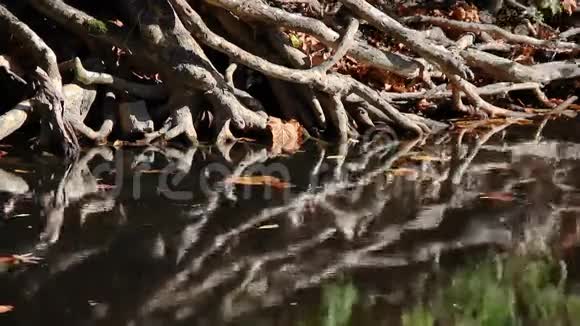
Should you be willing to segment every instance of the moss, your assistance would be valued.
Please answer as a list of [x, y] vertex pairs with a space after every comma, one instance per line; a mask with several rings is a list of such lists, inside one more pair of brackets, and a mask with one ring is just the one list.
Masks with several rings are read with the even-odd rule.
[[108, 28], [105, 22], [96, 19], [92, 19], [85, 23], [85, 25], [88, 29], [91, 34], [105, 34], [108, 32]]

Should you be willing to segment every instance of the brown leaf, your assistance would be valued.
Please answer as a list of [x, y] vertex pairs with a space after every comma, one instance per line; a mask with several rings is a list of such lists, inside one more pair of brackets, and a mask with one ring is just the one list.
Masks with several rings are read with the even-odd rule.
[[121, 28], [122, 27], [124, 26], [124, 23], [118, 19], [113, 19], [115, 20], [109, 20], [110, 23], [116, 26]]
[[565, 12], [570, 15], [572, 15], [575, 11], [577, 7], [577, 3], [576, 0], [561, 0], [561, 4], [564, 12]]
[[288, 153], [292, 154], [299, 150], [303, 141], [303, 132], [302, 127], [295, 119], [284, 123], [280, 118], [269, 117], [267, 126], [272, 135], [272, 141], [271, 152], [275, 154]]
[[38, 264], [40, 261], [42, 259], [31, 254], [24, 254], [22, 255], [0, 256], [0, 264], [5, 265], [9, 265], [30, 264]]
[[289, 183], [281, 180], [278, 178], [271, 176], [239, 176], [235, 177], [229, 177], [224, 180], [225, 183], [231, 184], [244, 185], [267, 186], [277, 189], [285, 189], [290, 187]]
[[8, 305], [0, 305], [0, 314], [2, 314], [10, 312], [14, 310], [14, 306]]
[[395, 169], [390, 169], [388, 172], [395, 176], [404, 176], [417, 177], [419, 173], [417, 170], [409, 168], [397, 168]]

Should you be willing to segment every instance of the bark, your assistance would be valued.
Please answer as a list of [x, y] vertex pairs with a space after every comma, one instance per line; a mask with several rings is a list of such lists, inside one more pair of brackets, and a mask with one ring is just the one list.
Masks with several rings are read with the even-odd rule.
[[[6, 26], [10, 36], [18, 41], [26, 47], [33, 60], [38, 66], [34, 74], [36, 93], [30, 102], [36, 111], [42, 118], [41, 142], [47, 143], [49, 150], [54, 149], [58, 153], [68, 158], [72, 158], [78, 154], [79, 148], [75, 134], [71, 130], [70, 125], [63, 120], [62, 78], [58, 69], [56, 55], [37, 34], [8, 11], [4, 6], [0, 6], [0, 23]], [[13, 111], [7, 118], [14, 118], [7, 124], [7, 129], [0, 132], [4, 137], [22, 125], [24, 117], [23, 110]]]

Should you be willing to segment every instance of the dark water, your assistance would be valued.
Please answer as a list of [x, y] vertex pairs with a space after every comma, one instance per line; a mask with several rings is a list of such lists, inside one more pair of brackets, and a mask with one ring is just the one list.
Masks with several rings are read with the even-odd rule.
[[[424, 141], [391, 142], [378, 134], [359, 143], [336, 148], [309, 141], [303, 151], [290, 156], [273, 155], [265, 148], [242, 143], [226, 148], [97, 148], [86, 151], [76, 164], [66, 165], [54, 157], [30, 155], [4, 148], [10, 153], [0, 161], [0, 256], [30, 253], [41, 259], [40, 264], [0, 264], [0, 305], [14, 305], [14, 311], [0, 315], [0, 325], [444, 325], [463, 324], [508, 325], [541, 324], [558, 316], [558, 325], [576, 325], [580, 319], [577, 292], [580, 195], [580, 136], [578, 120], [549, 122], [537, 138], [538, 126], [498, 125], [464, 133], [455, 132]], [[232, 185], [228, 180], [259, 174], [275, 176], [292, 187]], [[554, 307], [544, 303], [549, 297]]]

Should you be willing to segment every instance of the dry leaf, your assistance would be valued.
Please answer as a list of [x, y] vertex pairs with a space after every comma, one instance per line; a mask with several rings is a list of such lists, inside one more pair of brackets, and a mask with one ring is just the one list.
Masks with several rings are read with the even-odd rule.
[[115, 20], [111, 20], [107, 21], [114, 25], [121, 28], [122, 27], [124, 26], [124, 23], [118, 19], [113, 19]]
[[570, 15], [572, 15], [575, 11], [577, 7], [577, 3], [576, 0], [561, 0], [561, 4], [564, 12], [565, 12]]
[[289, 183], [281, 180], [278, 178], [271, 176], [239, 176], [235, 177], [229, 177], [224, 180], [225, 183], [231, 184], [244, 185], [267, 186], [277, 189], [285, 189], [290, 187]]
[[37, 264], [40, 262], [41, 258], [35, 256], [29, 253], [30, 254], [17, 255], [5, 256], [1, 256], [0, 259], [0, 264], [9, 265], [30, 264]]
[[299, 150], [303, 140], [303, 132], [302, 127], [295, 119], [284, 123], [280, 118], [269, 117], [267, 126], [272, 134], [272, 141], [271, 152], [275, 154], [287, 153], [292, 154]]
[[8, 305], [0, 305], [0, 314], [2, 314], [13, 311], [14, 310], [14, 306]]
[[418, 171], [414, 169], [406, 168], [397, 168], [395, 169], [390, 169], [389, 172], [390, 173], [395, 176], [410, 176], [415, 177], [418, 175]]

